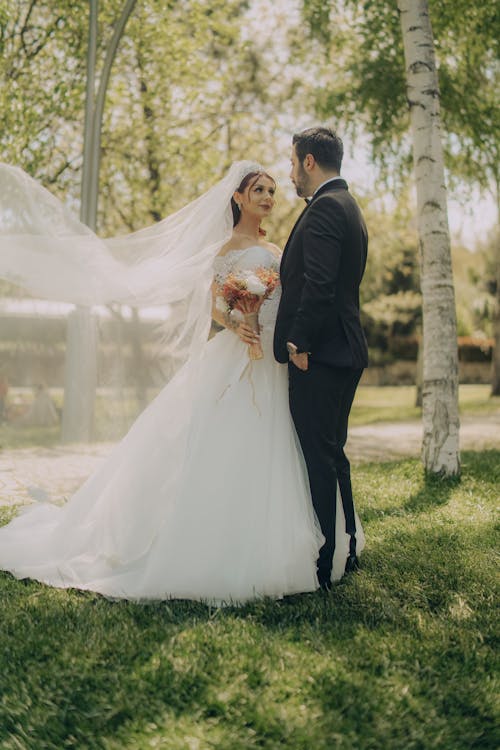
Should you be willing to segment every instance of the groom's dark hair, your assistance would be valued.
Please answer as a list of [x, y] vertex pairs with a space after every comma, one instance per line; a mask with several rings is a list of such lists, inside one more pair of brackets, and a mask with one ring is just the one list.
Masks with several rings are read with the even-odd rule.
[[294, 135], [292, 140], [298, 159], [302, 164], [307, 154], [311, 154], [320, 168], [335, 170], [340, 173], [341, 166], [343, 155], [343, 144], [341, 139], [333, 130], [323, 127], [312, 127]]

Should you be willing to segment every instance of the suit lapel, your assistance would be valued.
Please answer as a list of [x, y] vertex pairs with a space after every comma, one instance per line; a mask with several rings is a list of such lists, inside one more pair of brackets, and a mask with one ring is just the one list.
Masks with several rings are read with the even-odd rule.
[[284, 260], [290, 245], [291, 241], [298, 226], [309, 206], [309, 204], [307, 204], [297, 219], [291, 231], [282, 254], [281, 263], [281, 269], [283, 266]]
[[292, 229], [286, 244], [282, 255], [280, 268], [282, 269], [284, 264], [285, 258], [292, 239], [306, 211], [313, 202], [322, 195], [331, 191], [344, 190], [348, 190], [348, 186], [345, 180], [341, 179], [337, 179], [326, 183], [317, 191], [313, 197], [305, 207], [299, 216]]

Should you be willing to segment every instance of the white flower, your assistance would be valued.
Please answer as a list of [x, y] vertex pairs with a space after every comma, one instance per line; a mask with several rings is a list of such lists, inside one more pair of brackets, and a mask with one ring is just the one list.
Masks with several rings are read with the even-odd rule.
[[216, 310], [222, 313], [227, 313], [227, 304], [224, 298], [224, 297], [220, 296], [216, 296], [215, 305]]
[[243, 312], [236, 308], [230, 311], [230, 318], [234, 321], [240, 323], [238, 322], [243, 322], [245, 318]]
[[266, 291], [266, 287], [256, 275], [250, 274], [246, 280], [246, 285], [249, 292], [253, 294], [259, 295], [263, 295]]

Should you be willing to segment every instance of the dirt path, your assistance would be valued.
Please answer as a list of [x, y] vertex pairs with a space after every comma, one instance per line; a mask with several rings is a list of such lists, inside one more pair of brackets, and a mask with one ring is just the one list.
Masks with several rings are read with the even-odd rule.
[[[418, 457], [420, 453], [422, 438], [422, 421], [407, 421], [409, 422], [379, 423], [351, 427], [346, 451], [352, 461], [380, 461], [407, 456]], [[500, 448], [500, 414], [477, 417], [461, 416], [460, 442], [461, 450], [480, 450], [490, 448]]]
[[[113, 447], [108, 443], [77, 446], [59, 446], [51, 448], [31, 448], [0, 451], [0, 505], [11, 505], [49, 499], [48, 491], [50, 487], [52, 501], [58, 501], [70, 496], [107, 456]], [[386, 461], [407, 456], [419, 457], [423, 429], [419, 421], [353, 426], [351, 430], [346, 451], [353, 463], [367, 461]], [[500, 415], [490, 415], [482, 417], [463, 417], [461, 424], [461, 448], [477, 450], [492, 448], [500, 449]]]

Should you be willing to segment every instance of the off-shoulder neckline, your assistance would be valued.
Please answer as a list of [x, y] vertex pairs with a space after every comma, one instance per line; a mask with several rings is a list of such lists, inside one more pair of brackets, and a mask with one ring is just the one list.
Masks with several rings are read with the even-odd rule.
[[254, 249], [264, 250], [278, 262], [280, 261], [280, 256], [276, 256], [272, 251], [262, 245], [248, 246], [250, 247], [239, 249], [241, 248], [229, 250], [222, 255], [217, 255], [215, 260], [223, 260], [232, 254], [244, 253]]

